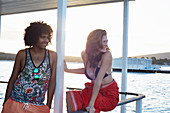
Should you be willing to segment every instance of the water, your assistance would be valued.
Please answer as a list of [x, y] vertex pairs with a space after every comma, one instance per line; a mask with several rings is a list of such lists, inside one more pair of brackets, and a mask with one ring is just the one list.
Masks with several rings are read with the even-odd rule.
[[[145, 113], [170, 113], [170, 87], [169, 82], [170, 84], [170, 74], [152, 73], [128, 73], [127, 80], [127, 90], [128, 92], [139, 93], [144, 94], [146, 97], [141, 101], [143, 102], [142, 107], [142, 112]], [[83, 88], [85, 82], [90, 81], [83, 75], [65, 73], [64, 82], [64, 91], [66, 91], [66, 87], [74, 87]], [[14, 61], [0, 61], [0, 81], [8, 81], [9, 78], [11, 74], [13, 66]], [[2, 108], [2, 106], [3, 101], [5, 94], [6, 88], [6, 84], [1, 83], [0, 86], [0, 112]], [[119, 72], [113, 72], [112, 75], [117, 82], [119, 87], [121, 92], [121, 73]], [[127, 113], [133, 113], [135, 112], [136, 102], [133, 102], [126, 105]], [[82, 67], [84, 66], [80, 63], [68, 63], [68, 67], [71, 68]], [[107, 113], [116, 113], [120, 112], [120, 108], [119, 106], [114, 110]], [[66, 113], [65, 96], [64, 94], [63, 108], [64, 113]], [[167, 66], [166, 69], [168, 69]], [[51, 112], [52, 113], [53, 109]]]

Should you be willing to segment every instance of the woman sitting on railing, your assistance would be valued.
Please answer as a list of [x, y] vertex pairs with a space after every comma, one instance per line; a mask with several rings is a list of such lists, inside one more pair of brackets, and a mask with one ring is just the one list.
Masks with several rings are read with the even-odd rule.
[[90, 112], [88, 113], [100, 113], [100, 111], [109, 111], [114, 109], [119, 101], [119, 89], [116, 82], [112, 77], [112, 56], [107, 44], [108, 42], [107, 35], [105, 30], [98, 29], [93, 31], [89, 34], [89, 35], [87, 39], [86, 48], [86, 50], [82, 52], [82, 57], [84, 65], [84, 68], [74, 69], [68, 69], [66, 63], [65, 64], [65, 72], [80, 74], [84, 74], [88, 77], [87, 78], [91, 80], [91, 82], [85, 83], [85, 88], [81, 91], [67, 91], [66, 96], [67, 106], [67, 110], [69, 113], [75, 111], [82, 110], [86, 110]]

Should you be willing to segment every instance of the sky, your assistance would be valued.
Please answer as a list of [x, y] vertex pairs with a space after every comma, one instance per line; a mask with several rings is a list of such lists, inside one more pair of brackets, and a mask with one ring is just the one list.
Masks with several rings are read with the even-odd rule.
[[[113, 58], [122, 57], [123, 37], [123, 2], [118, 3], [113, 3], [98, 5], [77, 7], [71, 8], [67, 8], [66, 15], [66, 23], [65, 56], [81, 56], [81, 50], [82, 52], [85, 48], [87, 35], [93, 30], [98, 29], [105, 29], [107, 32], [107, 36], [109, 41], [108, 44], [111, 50]], [[137, 0], [129, 2], [129, 10], [128, 43], [128, 57], [133, 56], [151, 54], [159, 53], [170, 52], [169, 40], [170, 36], [170, 0]], [[43, 21], [50, 25], [54, 31], [53, 35], [52, 44], [47, 48], [56, 51], [56, 40], [57, 18], [57, 10], [49, 10], [47, 11], [43, 11], [27, 13], [23, 13], [10, 15], [1, 16], [1, 29], [0, 48], [0, 52], [13, 53], [17, 53], [18, 50], [25, 48], [23, 39], [24, 33], [24, 29], [29, 26], [30, 22], [39, 21]]]

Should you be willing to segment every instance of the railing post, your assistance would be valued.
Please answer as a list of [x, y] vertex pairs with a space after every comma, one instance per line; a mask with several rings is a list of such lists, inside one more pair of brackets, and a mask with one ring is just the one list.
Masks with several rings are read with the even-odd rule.
[[[1, 14], [0, 16], [0, 40], [1, 38]], [[0, 13], [1, 11], [1, 6], [0, 8]], [[0, 4], [1, 4], [1, 0], [0, 0]]]
[[65, 50], [65, 26], [66, 14], [67, 4], [67, 0], [58, 0], [58, 9], [57, 26], [57, 40], [56, 38], [57, 43], [55, 44], [57, 44], [57, 48], [58, 58], [57, 64], [56, 81], [56, 88], [55, 92], [54, 107], [54, 113], [61, 113], [65, 113], [65, 111], [63, 112], [63, 100], [64, 84], [64, 66]]
[[138, 100], [136, 102], [136, 113], [142, 113], [142, 99]]
[[[0, 16], [0, 40], [1, 38], [1, 14]], [[1, 11], [1, 10], [0, 9], [0, 11]]]
[[[122, 83], [121, 90], [122, 92], [126, 92], [127, 90], [127, 73], [128, 61], [127, 56], [128, 58], [128, 22], [129, 6], [129, 0], [124, 0], [124, 10], [123, 25], [123, 49], [122, 64]], [[121, 113], [126, 113], [126, 105], [122, 105], [121, 108]], [[126, 96], [125, 95], [121, 95], [121, 100], [125, 100], [126, 98]]]

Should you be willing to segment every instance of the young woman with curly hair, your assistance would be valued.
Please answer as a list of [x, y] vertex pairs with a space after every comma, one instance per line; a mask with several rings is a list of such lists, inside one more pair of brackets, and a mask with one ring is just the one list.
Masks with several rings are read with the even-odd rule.
[[[50, 113], [50, 110], [54, 92], [55, 91], [56, 77], [56, 75], [57, 53], [53, 51], [49, 50], [46, 49], [46, 47], [51, 41], [53, 31], [51, 27], [45, 23], [43, 22], [34, 22], [29, 25], [25, 30], [24, 38], [25, 44], [28, 48], [20, 50], [17, 54], [15, 60], [15, 62], [11, 76], [9, 80], [3, 105], [3, 108], [2, 113]], [[47, 93], [47, 101], [46, 106], [44, 103], [46, 91]]]

